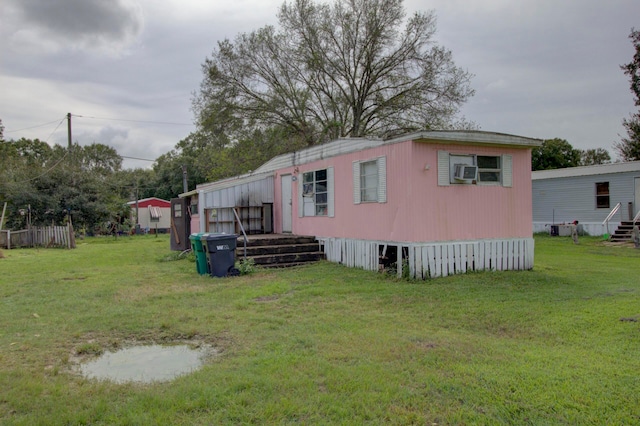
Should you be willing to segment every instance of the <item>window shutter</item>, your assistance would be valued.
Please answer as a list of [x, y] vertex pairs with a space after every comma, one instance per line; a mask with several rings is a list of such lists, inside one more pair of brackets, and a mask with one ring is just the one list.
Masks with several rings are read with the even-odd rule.
[[438, 186], [449, 186], [450, 184], [449, 158], [449, 153], [446, 151], [438, 151], [437, 155], [438, 165], [438, 171], [437, 169], [438, 177]]
[[379, 203], [386, 203], [387, 199], [386, 186], [386, 157], [381, 157], [377, 159], [378, 175], [378, 191], [377, 198]]
[[327, 197], [328, 217], [335, 217], [334, 198], [334, 168], [330, 166], [327, 170]]
[[360, 179], [360, 162], [357, 161], [352, 163], [353, 173], [353, 196], [354, 204], [361, 204]]
[[512, 187], [512, 155], [502, 155], [502, 186], [507, 187]]
[[303, 189], [303, 182], [299, 179], [305, 180], [303, 179], [303, 175], [302, 173], [298, 175], [297, 188], [299, 189], [297, 190], [298, 196], [298, 217], [302, 218], [304, 215], [304, 210]]

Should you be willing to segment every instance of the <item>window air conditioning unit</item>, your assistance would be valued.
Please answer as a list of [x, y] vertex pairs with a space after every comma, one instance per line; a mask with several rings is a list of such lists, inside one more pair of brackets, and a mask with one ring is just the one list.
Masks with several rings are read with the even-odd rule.
[[473, 165], [463, 164], [454, 164], [454, 179], [460, 181], [469, 182], [473, 181], [477, 179], [477, 166]]

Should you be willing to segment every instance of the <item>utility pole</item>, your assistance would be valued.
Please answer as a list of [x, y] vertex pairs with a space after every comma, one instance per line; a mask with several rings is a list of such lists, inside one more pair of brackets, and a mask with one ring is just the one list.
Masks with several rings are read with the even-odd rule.
[[182, 165], [183, 181], [183, 191], [184, 193], [188, 192], [187, 173], [187, 169], [185, 165]]
[[136, 179], [135, 196], [136, 200], [135, 205], [136, 227], [136, 229], [139, 225], [139, 191], [138, 182]]
[[67, 114], [68, 126], [68, 146], [69, 150], [71, 149], [72, 145], [72, 132], [71, 117], [71, 113], [69, 113]]

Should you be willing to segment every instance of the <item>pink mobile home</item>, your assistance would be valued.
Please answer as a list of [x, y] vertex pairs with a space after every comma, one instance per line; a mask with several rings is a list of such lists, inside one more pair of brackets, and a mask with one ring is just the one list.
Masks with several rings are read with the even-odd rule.
[[[377, 271], [380, 260], [392, 255], [401, 270], [403, 263], [413, 277], [424, 278], [485, 269], [509, 270], [533, 268], [531, 161], [531, 148], [540, 145], [539, 140], [503, 134], [475, 131], [429, 131], [387, 140], [373, 139], [344, 139], [273, 158], [251, 174], [204, 185], [200, 188], [201, 229], [211, 229], [210, 212], [214, 211], [217, 217], [234, 204], [254, 208], [254, 215], [264, 223], [269, 218], [268, 232], [315, 236], [323, 247], [328, 260]], [[231, 190], [236, 197], [220, 193]]]

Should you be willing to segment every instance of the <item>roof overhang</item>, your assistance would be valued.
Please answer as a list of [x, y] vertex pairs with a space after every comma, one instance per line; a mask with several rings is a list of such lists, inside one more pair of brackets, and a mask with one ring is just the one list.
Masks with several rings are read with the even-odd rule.
[[427, 132], [420, 132], [403, 136], [391, 141], [405, 141], [409, 139], [418, 142], [448, 144], [453, 144], [501, 146], [506, 146], [520, 148], [534, 148], [542, 145], [543, 140], [501, 133], [480, 131], [429, 131]]
[[179, 195], [182, 198], [198, 194], [201, 191], [209, 192], [228, 188], [243, 184], [249, 183], [262, 180], [273, 176], [273, 172], [255, 173], [256, 172], [225, 179], [224, 180], [197, 185], [196, 189]]
[[625, 162], [588, 166], [565, 168], [548, 170], [532, 171], [532, 180], [536, 180], [560, 178], [583, 176], [611, 174], [629, 172], [637, 172], [640, 176], [640, 161], [635, 161], [631, 162]]

